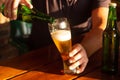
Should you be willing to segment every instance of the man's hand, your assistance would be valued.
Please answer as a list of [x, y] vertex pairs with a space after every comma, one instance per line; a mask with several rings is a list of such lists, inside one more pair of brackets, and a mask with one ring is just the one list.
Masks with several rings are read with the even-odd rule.
[[[83, 72], [88, 62], [88, 59], [87, 54], [85, 50], [82, 46], [81, 44], [75, 44], [73, 47], [72, 51], [69, 53], [70, 58], [69, 61], [71, 64], [69, 68], [72, 70], [73, 69], [77, 68], [77, 74], [78, 73], [79, 73]], [[77, 66], [78, 67], [80, 68], [78, 70]]]
[[23, 4], [32, 9], [33, 7], [29, 0], [0, 0], [0, 7], [3, 3], [5, 8], [4, 9], [4, 16], [5, 16], [11, 19], [12, 20], [18, 19], [17, 18], [17, 14], [18, 6], [19, 4]]

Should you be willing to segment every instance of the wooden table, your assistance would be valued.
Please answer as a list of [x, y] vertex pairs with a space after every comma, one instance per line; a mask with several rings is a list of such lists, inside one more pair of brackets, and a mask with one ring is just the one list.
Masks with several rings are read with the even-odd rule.
[[[5, 62], [0, 62], [0, 80], [120, 80], [120, 64], [119, 65], [119, 72], [118, 74], [113, 76], [109, 75], [108, 75], [101, 73], [101, 49], [96, 52], [96, 54], [92, 55], [89, 60], [89, 62], [84, 72], [79, 75], [71, 75], [63, 74], [59, 71], [62, 69], [62, 62], [59, 54], [55, 46], [56, 45], [49, 45], [51, 46], [44, 47], [37, 50], [33, 51], [21, 56], [8, 60], [4, 61]], [[119, 63], [120, 63], [120, 59], [119, 58]], [[56, 56], [58, 57], [55, 57]]]

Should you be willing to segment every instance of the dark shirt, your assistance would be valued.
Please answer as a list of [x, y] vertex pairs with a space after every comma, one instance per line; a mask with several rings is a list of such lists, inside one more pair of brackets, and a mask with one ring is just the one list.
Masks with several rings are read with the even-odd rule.
[[[72, 34], [73, 38], [76, 35], [80, 35], [80, 34], [85, 32], [89, 30], [90, 29], [92, 25], [91, 24], [91, 14], [92, 10], [102, 6], [103, 7], [108, 7], [108, 2], [109, 4], [110, 0], [32, 0], [32, 3], [34, 7], [38, 9], [38, 10], [56, 18], [63, 17], [67, 17], [68, 20], [71, 26]], [[36, 49], [42, 46], [48, 45], [48, 44], [52, 43], [52, 40], [50, 36], [48, 28], [48, 24], [45, 22], [38, 20], [34, 20], [33, 23], [32, 32], [29, 38], [29, 45], [32, 49]], [[82, 28], [85, 27], [87, 28]]]

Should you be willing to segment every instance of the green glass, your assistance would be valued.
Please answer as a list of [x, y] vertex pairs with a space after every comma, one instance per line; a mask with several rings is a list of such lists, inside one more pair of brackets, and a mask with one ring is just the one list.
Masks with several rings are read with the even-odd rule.
[[106, 28], [103, 33], [103, 49], [102, 64], [102, 71], [105, 73], [114, 74], [118, 72], [118, 62], [119, 48], [119, 33], [117, 27], [117, 19], [116, 8], [117, 4], [115, 3], [110, 3], [109, 8], [108, 20]]
[[52, 17], [41, 12], [34, 8], [33, 9], [29, 9], [28, 7], [24, 5], [20, 5], [18, 11], [18, 16], [22, 15], [20, 16], [22, 16], [22, 20], [25, 21], [31, 20], [35, 18], [35, 19], [39, 19], [46, 22], [51, 23], [56, 19]]
[[[55, 18], [41, 12], [36, 9], [35, 8], [31, 9], [24, 5], [19, 5], [17, 15], [18, 15], [17, 18], [18, 16], [17, 20], [23, 20], [21, 21], [31, 22], [33, 18], [34, 19], [38, 19], [42, 21], [44, 21], [50, 23], [54, 23], [52, 22], [56, 19]], [[4, 4], [0, 7], [0, 10], [3, 14], [4, 8]]]

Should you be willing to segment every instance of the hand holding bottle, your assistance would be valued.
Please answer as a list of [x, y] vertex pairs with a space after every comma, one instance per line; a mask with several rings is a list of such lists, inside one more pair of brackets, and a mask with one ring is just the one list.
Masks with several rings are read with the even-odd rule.
[[30, 0], [1, 0], [0, 3], [0, 7], [1, 7], [3, 3], [4, 5], [4, 15], [12, 20], [18, 19], [17, 18], [17, 14], [18, 6], [19, 4], [23, 4], [27, 6], [27, 7], [32, 9], [33, 7], [31, 3], [30, 4]]

